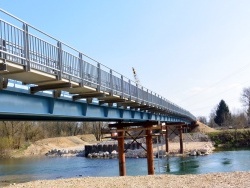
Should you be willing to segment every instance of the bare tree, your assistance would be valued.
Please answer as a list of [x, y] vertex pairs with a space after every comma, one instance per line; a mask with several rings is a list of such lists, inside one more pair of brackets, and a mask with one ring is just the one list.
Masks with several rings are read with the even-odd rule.
[[214, 128], [218, 126], [214, 121], [215, 115], [216, 117], [216, 112], [217, 106], [213, 108], [210, 113], [209, 117], [208, 126], [213, 127]]
[[246, 88], [243, 88], [243, 91], [241, 97], [241, 101], [246, 108], [246, 112], [248, 119], [248, 124], [250, 124], [250, 87]]
[[205, 116], [199, 116], [198, 115], [197, 120], [206, 125], [208, 124], [207, 119]]

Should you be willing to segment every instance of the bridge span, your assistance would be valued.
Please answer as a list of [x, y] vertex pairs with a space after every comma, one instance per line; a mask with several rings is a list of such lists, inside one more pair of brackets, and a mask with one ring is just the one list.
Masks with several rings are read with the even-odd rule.
[[150, 121], [173, 122], [182, 122], [189, 124], [197, 119], [191, 113], [154, 92], [138, 84], [121, 74], [111, 69], [64, 43], [25, 22], [1, 9], [0, 20], [0, 120], [56, 120], [79, 121], [122, 121], [131, 122]]

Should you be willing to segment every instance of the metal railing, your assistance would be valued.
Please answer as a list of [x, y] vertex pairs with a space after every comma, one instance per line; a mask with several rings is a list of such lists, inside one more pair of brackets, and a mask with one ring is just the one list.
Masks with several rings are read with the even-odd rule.
[[[57, 76], [58, 79], [66, 79], [78, 83], [82, 86], [85, 85], [94, 88], [98, 91], [102, 91], [110, 93], [112, 95], [117, 95], [122, 98], [126, 98], [137, 102], [142, 103], [162, 109], [169, 113], [188, 118], [192, 120], [197, 119], [191, 113], [152, 91], [140, 85], [138, 85], [133, 81], [119, 73], [111, 69], [64, 43], [39, 30], [25, 22], [1, 9], [0, 10], [1, 12], [13, 18], [20, 23], [22, 27], [15, 26], [0, 18], [0, 58], [2, 58], [17, 64], [24, 66], [27, 71], [33, 69]], [[36, 35], [32, 34], [30, 30], [35, 31]], [[43, 38], [50, 38], [47, 40], [41, 38]]]

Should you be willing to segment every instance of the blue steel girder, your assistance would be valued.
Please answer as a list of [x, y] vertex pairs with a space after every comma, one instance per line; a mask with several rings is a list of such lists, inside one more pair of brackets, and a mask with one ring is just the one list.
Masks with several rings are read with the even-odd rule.
[[71, 99], [62, 97], [59, 99], [54, 98], [44, 93], [38, 93], [34, 95], [29, 94], [27, 90], [14, 88], [8, 88], [0, 91], [0, 120], [49, 120], [72, 121], [116, 121], [135, 122], [142, 121], [179, 122], [184, 122], [188, 124], [191, 123], [190, 120], [181, 117], [170, 115], [165, 114], [144, 112], [137, 110], [129, 109], [125, 109], [121, 107], [117, 107], [105, 105], [101, 105], [93, 103], [89, 104], [82, 100], [76, 102]]

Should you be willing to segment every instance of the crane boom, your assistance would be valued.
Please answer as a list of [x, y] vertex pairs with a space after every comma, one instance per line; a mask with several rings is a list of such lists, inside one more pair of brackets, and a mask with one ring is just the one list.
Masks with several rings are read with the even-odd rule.
[[140, 85], [140, 81], [139, 80], [136, 72], [133, 66], [132, 69], [135, 81], [136, 84]]

